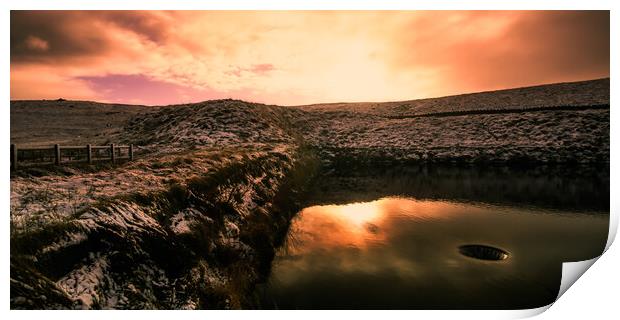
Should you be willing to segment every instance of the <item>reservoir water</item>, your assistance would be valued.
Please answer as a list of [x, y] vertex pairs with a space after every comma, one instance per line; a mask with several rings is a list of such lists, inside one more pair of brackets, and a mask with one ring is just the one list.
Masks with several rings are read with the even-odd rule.
[[[578, 174], [561, 172], [502, 169], [475, 172], [458, 169], [417, 169], [404, 171], [325, 177], [310, 197], [309, 204], [293, 220], [286, 240], [276, 255], [268, 281], [257, 289], [257, 308], [299, 309], [520, 309], [544, 306], [554, 301], [559, 291], [562, 262], [590, 259], [601, 254], [607, 240], [609, 188], [605, 172], [592, 171]], [[472, 186], [461, 191], [463, 182]]]

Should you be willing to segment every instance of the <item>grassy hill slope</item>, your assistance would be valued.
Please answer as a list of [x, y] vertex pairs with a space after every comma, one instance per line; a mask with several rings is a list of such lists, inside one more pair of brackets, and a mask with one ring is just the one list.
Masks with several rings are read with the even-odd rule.
[[594, 80], [552, 84], [493, 91], [473, 93], [434, 98], [405, 101], [372, 103], [352, 103], [318, 104], [297, 107], [306, 110], [324, 111], [335, 110], [359, 112], [392, 117], [401, 117], [453, 112], [508, 110], [525, 110], [538, 108], [594, 106], [599, 105], [609, 105], [610, 95], [609, 90], [610, 78]]

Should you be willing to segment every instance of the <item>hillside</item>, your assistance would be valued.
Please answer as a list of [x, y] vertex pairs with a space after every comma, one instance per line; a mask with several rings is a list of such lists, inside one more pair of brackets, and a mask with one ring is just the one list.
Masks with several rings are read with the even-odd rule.
[[596, 106], [601, 105], [609, 105], [609, 95], [610, 78], [566, 83], [551, 84], [511, 89], [465, 94], [444, 97], [393, 102], [341, 103], [319, 104], [300, 106], [298, 108], [311, 111], [331, 111], [336, 110], [358, 112], [391, 117], [405, 117], [444, 113], [484, 111], [511, 110], [519, 111], [539, 108]]
[[504, 114], [480, 114], [445, 117], [441, 116], [431, 117], [391, 119], [376, 115], [353, 112], [313, 111], [297, 125], [302, 128], [306, 141], [319, 149], [323, 159], [327, 162], [331, 159], [359, 162], [379, 162], [408, 161], [469, 163], [473, 162], [518, 163], [604, 163], [609, 161], [609, 109], [571, 110], [536, 112], [524, 112]]
[[158, 107], [100, 103], [85, 101], [69, 101], [61, 99], [53, 100], [10, 101], [10, 141], [23, 147], [55, 144], [72, 145], [89, 144], [102, 144], [112, 141], [123, 129], [128, 119], [139, 114], [152, 112], [158, 110]]
[[124, 129], [123, 139], [138, 145], [156, 145], [165, 147], [188, 148], [197, 148], [207, 146], [225, 146], [241, 144], [262, 144], [295, 143], [295, 139], [299, 137], [300, 132], [291, 126], [291, 122], [295, 119], [304, 119], [304, 111], [277, 106], [272, 106], [227, 99], [210, 101], [188, 105], [179, 105], [163, 107], [157, 112], [142, 114], [132, 118], [127, 123]]
[[409, 161], [466, 163], [483, 162], [524, 164], [529, 163], [608, 163], [609, 156], [609, 78], [589, 81], [557, 84], [402, 102], [316, 105], [298, 107], [307, 112], [304, 119], [295, 124], [303, 131], [306, 141], [318, 148], [324, 160], [342, 164], [343, 167], [362, 162], [384, 163]]

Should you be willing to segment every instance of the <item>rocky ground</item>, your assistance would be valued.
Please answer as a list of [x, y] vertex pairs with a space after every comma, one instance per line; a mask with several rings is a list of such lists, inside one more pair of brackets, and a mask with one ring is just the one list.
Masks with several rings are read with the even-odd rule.
[[11, 142], [19, 145], [129, 143], [139, 146], [137, 161], [123, 163], [23, 169], [11, 173], [11, 308], [240, 308], [246, 306], [254, 284], [266, 276], [275, 250], [286, 231], [290, 218], [296, 213], [306, 185], [319, 170], [337, 172], [364, 163], [369, 166], [398, 163], [503, 163], [540, 165], [569, 164], [609, 166], [609, 79], [592, 81], [423, 100], [377, 104], [341, 104], [289, 107], [271, 106], [234, 100], [218, 100], [189, 105], [157, 107], [122, 106], [72, 101], [16, 101], [11, 103]]

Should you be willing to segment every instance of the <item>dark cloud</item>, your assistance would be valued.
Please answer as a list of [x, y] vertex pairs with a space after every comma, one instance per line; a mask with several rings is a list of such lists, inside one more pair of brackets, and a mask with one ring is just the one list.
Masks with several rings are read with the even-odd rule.
[[[109, 43], [98, 31], [89, 20], [85, 19], [79, 12], [21, 11], [11, 11], [11, 18], [10, 25], [11, 63], [29, 61], [63, 59], [76, 56], [92, 54], [105, 49]], [[34, 50], [28, 44], [28, 39], [34, 37], [48, 43], [48, 51]], [[78, 33], [70, 27], [75, 23], [84, 24], [78, 29], [83, 31]]]
[[537, 74], [547, 74], [551, 77], [572, 74], [579, 74], [583, 76], [596, 73], [609, 72], [610, 50], [610, 24], [609, 11], [562, 11], [558, 12], [541, 12], [530, 15], [524, 15], [510, 30], [506, 37], [512, 40], [515, 48], [526, 48], [518, 52], [517, 58], [526, 66], [531, 66], [520, 73], [538, 71]]
[[[610, 23], [608, 11], [525, 11], [505, 13], [509, 22], [506, 28], [497, 34], [489, 37], [478, 37], [476, 31], [460, 38], [454, 36], [463, 28], [468, 28], [468, 22], [480, 21], [486, 17], [498, 16], [498, 12], [467, 12], [466, 18], [454, 24], [444, 23], [433, 23], [434, 16], [430, 15], [415, 21], [410, 27], [418, 31], [416, 36], [403, 35], [403, 42], [411, 50], [403, 51], [395, 65], [405, 67], [433, 66], [441, 69], [446, 85], [455, 87], [461, 92], [511, 87], [531, 84], [562, 81], [562, 79], [588, 79], [609, 76], [610, 44]], [[478, 32], [482, 34], [495, 26], [493, 20], [489, 19], [490, 24], [477, 24]]]
[[[457, 71], [456, 77], [468, 80], [480, 87], [496, 86], [503, 87], [536, 83], [553, 82], [564, 78], [587, 79], [609, 75], [610, 48], [609, 43], [609, 12], [564, 12], [541, 12], [526, 14], [513, 23], [507, 33], [502, 38], [503, 43], [496, 48], [490, 43], [479, 43], [475, 50], [470, 50], [458, 60], [456, 66], [470, 66]], [[472, 67], [479, 71], [475, 74], [470, 71]]]
[[[11, 11], [11, 34], [10, 38], [11, 48], [11, 63], [45, 61], [58, 62], [80, 57], [96, 56], [101, 55], [111, 50], [120, 50], [115, 45], [115, 40], [109, 32], [111, 27], [117, 27], [134, 33], [152, 42], [161, 43], [167, 36], [168, 31], [162, 16], [153, 14], [147, 11], [18, 11]], [[49, 44], [47, 50], [34, 50], [31, 44], [33, 37]]]
[[144, 37], [153, 42], [160, 43], [164, 43], [169, 34], [170, 26], [164, 16], [174, 16], [174, 12], [161, 13], [155, 14], [149, 11], [98, 11], [94, 16], [107, 22], [115, 25], [124, 29], [129, 30]]

